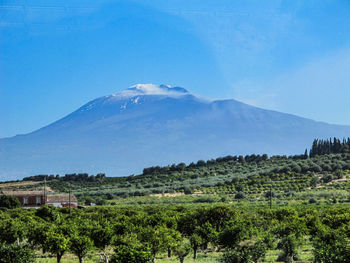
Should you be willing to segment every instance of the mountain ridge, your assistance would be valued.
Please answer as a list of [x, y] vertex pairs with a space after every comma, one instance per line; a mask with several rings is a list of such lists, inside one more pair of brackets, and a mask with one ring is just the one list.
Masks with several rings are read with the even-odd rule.
[[138, 172], [145, 167], [154, 165], [214, 158], [222, 155], [259, 153], [276, 154], [296, 154], [305, 149], [314, 138], [348, 137], [350, 133], [350, 126], [333, 125], [304, 118], [293, 115], [251, 106], [233, 99], [213, 100], [198, 98], [183, 88], [166, 85], [137, 84], [119, 93], [101, 97], [90, 101], [66, 116], [46, 126], [25, 135], [0, 139], [0, 172], [0, 177], [16, 176], [21, 177], [42, 173], [86, 172], [92, 173], [105, 172], [110, 176], [125, 175]]

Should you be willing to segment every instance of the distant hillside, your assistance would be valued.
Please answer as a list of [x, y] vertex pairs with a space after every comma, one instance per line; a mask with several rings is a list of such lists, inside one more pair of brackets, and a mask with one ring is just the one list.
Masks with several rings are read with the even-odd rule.
[[[78, 174], [67, 174], [63, 176], [55, 175], [40, 175], [24, 178], [24, 182], [35, 182], [30, 186], [23, 184], [19, 186], [26, 189], [42, 187], [45, 178], [48, 186], [57, 191], [67, 192], [70, 190], [78, 197], [81, 202], [92, 200], [98, 203], [102, 203], [106, 200], [119, 199], [141, 196], [153, 196], [162, 195], [169, 196], [183, 194], [195, 194], [198, 198], [207, 195], [217, 198], [223, 195], [235, 200], [237, 194], [253, 200], [263, 197], [272, 189], [274, 194], [285, 198], [296, 194], [303, 195], [315, 190], [322, 190], [324, 195], [333, 195], [333, 190], [345, 191], [337, 194], [348, 196], [347, 191], [350, 191], [350, 139], [342, 141], [335, 139], [323, 141], [314, 140], [310, 156], [306, 153], [301, 155], [288, 156], [275, 156], [269, 157], [265, 155], [227, 156], [205, 161], [201, 160], [187, 165], [182, 163], [165, 166], [155, 166], [144, 169], [142, 174], [134, 176], [120, 177], [108, 177], [103, 174], [90, 175], [86, 173]], [[316, 152], [327, 147], [329, 152], [321, 154]]]
[[95, 99], [62, 119], [41, 129], [28, 134], [0, 140], [0, 180], [18, 179], [35, 174], [58, 174], [87, 172], [95, 174], [101, 172], [111, 176], [122, 176], [141, 172], [144, 167], [183, 162], [188, 163], [201, 159], [210, 159], [219, 156], [242, 154], [297, 154], [315, 138], [346, 137], [350, 134], [350, 127], [317, 122], [296, 116], [258, 108], [233, 100], [207, 100], [196, 97], [183, 88], [162, 85], [138, 84], [120, 93]]

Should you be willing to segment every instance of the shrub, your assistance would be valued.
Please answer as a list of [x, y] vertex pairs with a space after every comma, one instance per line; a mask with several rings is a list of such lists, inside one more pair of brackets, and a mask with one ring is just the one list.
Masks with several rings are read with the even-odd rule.
[[316, 187], [319, 182], [319, 178], [317, 176], [313, 176], [311, 180], [310, 181], [310, 186], [312, 187]]
[[244, 190], [244, 186], [242, 185], [238, 185], [237, 184], [236, 189], [238, 192], [243, 192]]
[[198, 178], [198, 174], [193, 174], [193, 176], [192, 174], [190, 178], [193, 179], [197, 179]]
[[216, 202], [214, 201], [216, 200], [211, 197], [200, 197], [198, 198], [193, 200], [194, 203], [211, 203]]
[[324, 176], [323, 174], [322, 180], [324, 183], [328, 183], [332, 181], [333, 180], [333, 176], [330, 174], [325, 174]]
[[268, 191], [265, 193], [265, 197], [268, 198], [272, 197], [272, 198], [276, 196], [276, 193], [273, 191]]
[[314, 198], [310, 198], [309, 200], [309, 204], [313, 204], [317, 203], [317, 200]]
[[194, 192], [193, 188], [186, 186], [185, 188], [184, 186], [184, 191], [185, 195], [190, 195], [194, 193]]
[[225, 252], [220, 259], [220, 262], [223, 263], [247, 263], [251, 262], [251, 257], [250, 259], [249, 251], [246, 249], [232, 249]]
[[237, 194], [236, 192], [235, 199], [244, 199], [246, 196], [244, 192], [238, 192]]
[[123, 246], [118, 246], [116, 250], [116, 254], [112, 255], [111, 263], [150, 263], [152, 259], [151, 253], [149, 251], [137, 248], [131, 246], [121, 245]]
[[0, 195], [0, 207], [5, 208], [11, 209], [21, 207], [21, 205], [18, 199], [15, 197], [7, 195]]
[[10, 245], [6, 245], [2, 244], [4, 245], [0, 245], [0, 263], [30, 263], [35, 262], [35, 253], [31, 250], [25, 247], [14, 244]]

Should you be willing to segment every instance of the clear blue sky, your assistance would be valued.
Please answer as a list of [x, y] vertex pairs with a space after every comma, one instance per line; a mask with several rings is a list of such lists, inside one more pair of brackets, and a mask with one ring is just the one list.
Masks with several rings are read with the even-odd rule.
[[90, 100], [100, 96], [118, 92], [136, 83], [170, 84], [183, 87], [196, 94], [212, 98], [234, 98], [256, 106], [277, 110], [332, 123], [350, 124], [350, 1], [296, 1], [168, 0], [119, 1], [71, 0], [0, 0], [0, 138], [33, 131], [68, 114]]

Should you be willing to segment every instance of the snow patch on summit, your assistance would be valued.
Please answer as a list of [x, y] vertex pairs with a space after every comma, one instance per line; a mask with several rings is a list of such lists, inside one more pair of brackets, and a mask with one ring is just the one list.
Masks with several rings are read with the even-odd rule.
[[137, 84], [119, 93], [111, 95], [113, 97], [133, 97], [143, 95], [162, 95], [175, 97], [177, 96], [181, 96], [189, 94], [189, 93], [186, 89], [178, 87], [172, 87], [169, 85], [165, 85], [145, 84]]
[[140, 98], [141, 97], [136, 97], [133, 101], [134, 104], [137, 104]]
[[169, 85], [141, 84], [137, 84], [117, 93], [101, 97], [89, 102], [81, 107], [78, 111], [82, 112], [87, 111], [91, 111], [95, 109], [103, 107], [106, 105], [118, 105], [119, 111], [125, 111], [129, 106], [134, 105], [138, 105], [143, 104], [146, 100], [145, 96], [160, 96], [161, 98], [168, 97], [177, 98], [181, 98], [189, 95], [192, 99], [196, 99], [202, 102], [208, 102], [207, 100], [201, 99], [194, 96], [185, 89], [180, 87], [173, 87]]

